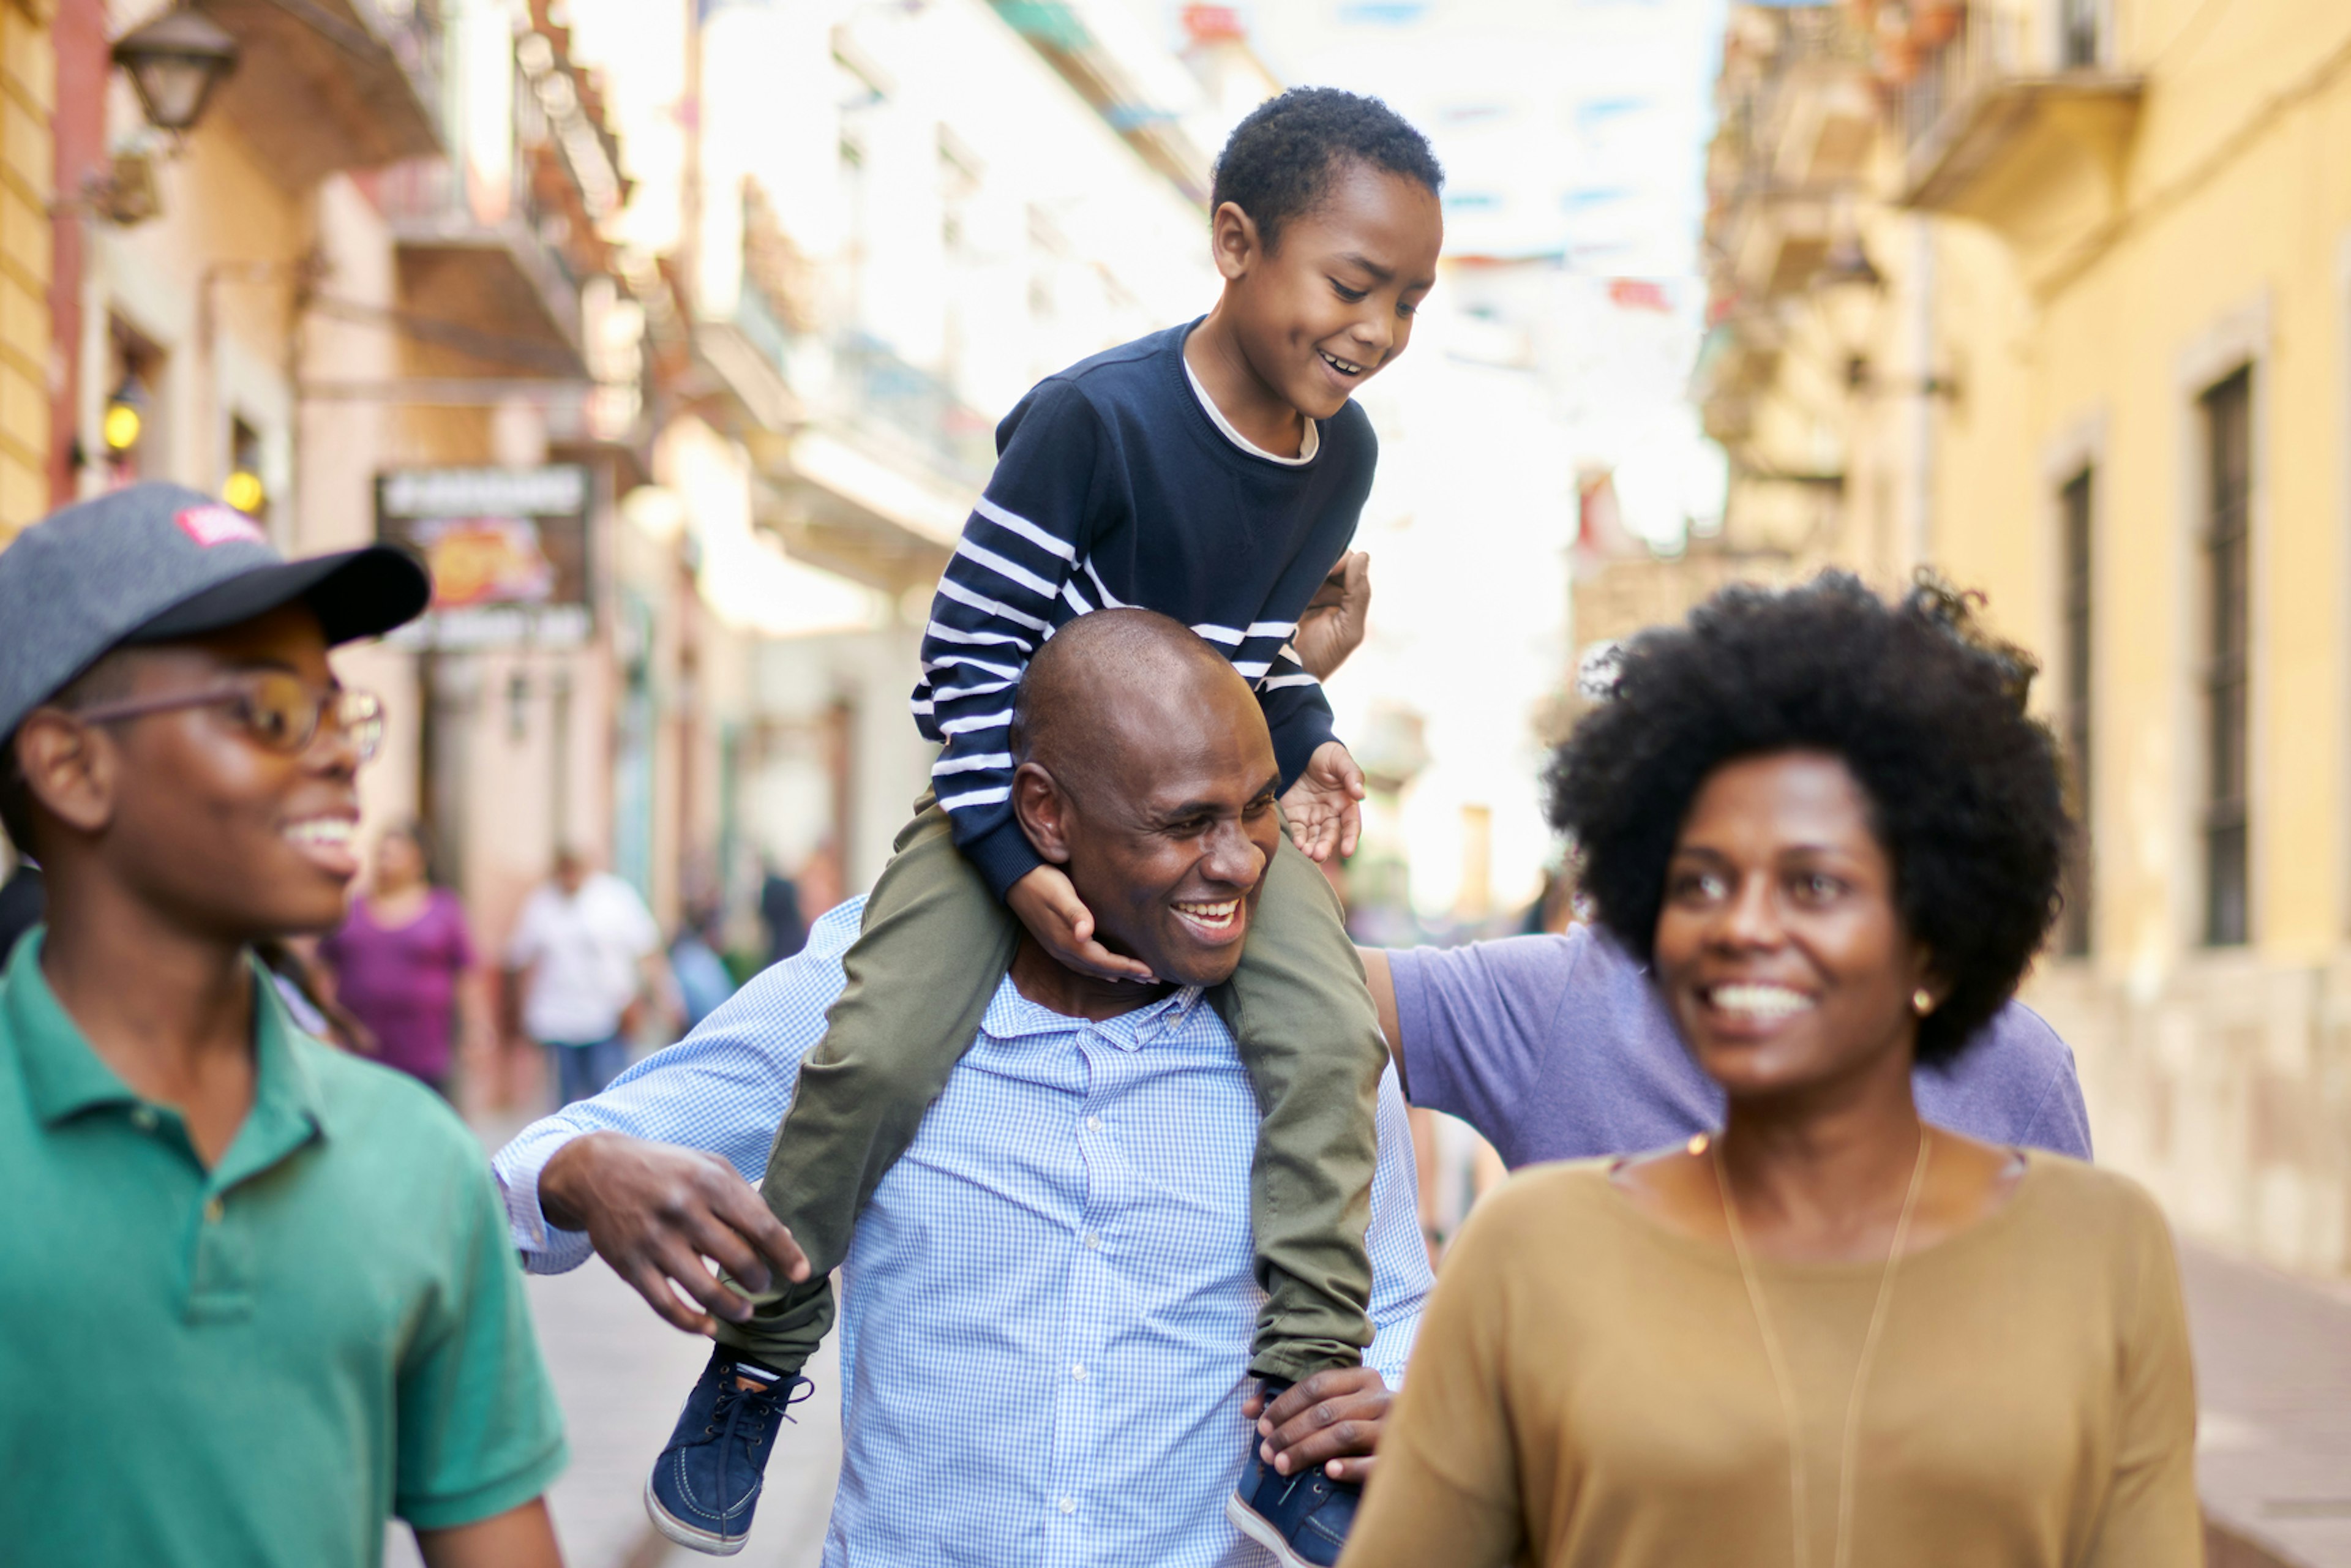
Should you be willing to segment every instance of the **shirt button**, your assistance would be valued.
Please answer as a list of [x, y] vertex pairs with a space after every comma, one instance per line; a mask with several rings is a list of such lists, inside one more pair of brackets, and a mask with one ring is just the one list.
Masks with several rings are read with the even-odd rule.
[[1077, 1506], [1075, 1500], [1065, 1496], [1059, 1500], [1059, 1509], [1061, 1512], [1066, 1515], [1074, 1513]]
[[141, 1132], [153, 1132], [158, 1124], [158, 1116], [152, 1109], [141, 1104], [131, 1112], [131, 1120], [134, 1126]]
[[1099, 1130], [1102, 1124], [1100, 1117], [1089, 1115], [1084, 1125], [1090, 1130]]
[[1084, 1380], [1087, 1375], [1087, 1369], [1081, 1363], [1072, 1366], [1071, 1376], [1077, 1380]]
[[1098, 1233], [1089, 1232], [1085, 1238], [1085, 1245], [1090, 1249], [1099, 1249], [1102, 1245], [1102, 1239]]
[[217, 1223], [222, 1219], [225, 1210], [223, 1201], [220, 1197], [214, 1197], [207, 1200], [204, 1207], [204, 1214], [207, 1222]]

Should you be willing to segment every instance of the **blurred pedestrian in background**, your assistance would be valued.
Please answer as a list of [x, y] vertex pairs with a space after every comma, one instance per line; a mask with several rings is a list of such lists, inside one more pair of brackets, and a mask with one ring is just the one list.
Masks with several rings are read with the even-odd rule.
[[431, 859], [422, 825], [406, 821], [387, 829], [377, 841], [371, 885], [354, 902], [347, 920], [320, 945], [320, 956], [333, 976], [336, 999], [372, 1035], [377, 1060], [417, 1078], [449, 1098], [453, 1085], [453, 1047], [461, 1036], [477, 1048], [487, 1044], [488, 1019], [483, 978], [462, 903], [453, 891], [434, 884], [429, 876]]
[[528, 895], [507, 947], [506, 996], [510, 1012], [520, 1013], [509, 1022], [544, 1048], [552, 1068], [559, 1106], [595, 1095], [626, 1066], [629, 1037], [637, 1030], [649, 998], [657, 1017], [675, 1016], [679, 1009], [658, 926], [635, 888], [608, 873], [591, 871], [580, 852], [569, 846], [557, 852], [551, 879]]
[[307, 934], [256, 942], [253, 948], [298, 1027], [314, 1038], [364, 1056], [376, 1056], [379, 1043], [371, 1030], [336, 999], [332, 978], [319, 956], [319, 938]]
[[71, 507], [26, 529], [0, 557], [0, 824], [45, 868], [49, 923], [20, 942], [0, 983], [0, 1183], [11, 1207], [0, 1238], [0, 1539], [10, 1564], [371, 1568], [381, 1561], [388, 1515], [408, 1520], [429, 1568], [554, 1568], [559, 1557], [542, 1495], [565, 1459], [560, 1427], [493, 1185], [470, 1131], [417, 1085], [303, 1035], [255, 962], [255, 946], [319, 933], [339, 922], [356, 871], [357, 774], [380, 742], [380, 705], [337, 682], [329, 645], [381, 634], [424, 610], [430, 583], [413, 559], [383, 547], [285, 563], [246, 516], [180, 486], [148, 484]]
[[766, 865], [759, 895], [759, 915], [768, 938], [768, 964], [773, 964], [799, 953], [807, 940], [807, 927], [799, 884], [769, 860]]
[[1926, 586], [1894, 608], [1834, 575], [1791, 593], [1731, 590], [1676, 627], [1635, 638], [1614, 675], [1614, 698], [1582, 722], [1554, 767], [1555, 812], [1583, 854], [1583, 885], [1614, 937], [1649, 966], [1685, 1045], [1729, 1100], [1722, 1130], [1651, 1156], [1551, 1166], [1511, 1182], [1470, 1218], [1436, 1293], [1346, 1566], [1536, 1563], [1623, 1568], [1772, 1560], [1785, 1540], [1799, 1568], [1865, 1563], [2169, 1568], [2201, 1563], [2190, 1355], [2170, 1238], [2154, 1201], [2132, 1182], [2064, 1157], [1980, 1141], [1923, 1123], [1912, 1094], [1913, 1068], [1952, 1061], [2011, 996], [2055, 915], [2067, 827], [2053, 737], [2025, 716], [2025, 656], [1978, 639], [1963, 601]]
[[684, 1030], [690, 1031], [732, 996], [737, 987], [722, 956], [721, 912], [714, 905], [703, 904], [691, 911], [670, 946], [669, 959], [677, 985]]

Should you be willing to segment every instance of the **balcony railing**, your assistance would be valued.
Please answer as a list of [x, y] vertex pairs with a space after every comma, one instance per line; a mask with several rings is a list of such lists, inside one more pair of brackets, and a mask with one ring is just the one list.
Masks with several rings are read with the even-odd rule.
[[900, 357], [881, 340], [856, 331], [796, 331], [758, 287], [745, 287], [733, 314], [732, 326], [781, 376], [807, 414], [863, 436], [869, 445], [895, 453], [956, 485], [976, 486], [984, 482], [994, 462], [993, 422], [964, 402], [946, 382]]
[[[2022, 7], [1977, 0], [1958, 12], [1919, 10], [1921, 18], [1948, 18], [1952, 33], [1917, 62], [1898, 87], [1895, 108], [1904, 148], [1903, 204], [1922, 210], [1949, 212], [1987, 223], [2035, 250], [2055, 253], [2106, 218], [2122, 180], [2144, 93], [2143, 78], [2116, 69], [2103, 58], [2103, 42], [2081, 18], [2095, 14], [2072, 4], [2053, 16], [2053, 32], [2033, 36]], [[2061, 165], [2078, 165], [2095, 176], [2075, 188], [2101, 193], [2056, 217], [2020, 200], [2016, 174], [2031, 170], [2045, 191]]]
[[1955, 110], [1964, 108], [1974, 97], [2001, 80], [2022, 74], [2025, 68], [2023, 20], [2018, 14], [1971, 5], [1959, 13], [1955, 33], [1922, 58], [1913, 78], [1898, 90], [1896, 110], [1906, 152], [1914, 155], [1938, 134]]
[[479, 183], [449, 161], [414, 160], [382, 171], [373, 183], [376, 199], [401, 249], [435, 261], [436, 298], [409, 302], [423, 316], [444, 319], [500, 340], [506, 372], [534, 366], [545, 374], [580, 375], [581, 282], [566, 250], [570, 220], [544, 207], [535, 195], [531, 157], [519, 148], [510, 175], [493, 183]]
[[368, 30], [378, 38], [415, 86], [417, 97], [428, 109], [437, 127], [441, 118], [443, 68], [445, 58], [445, 38], [439, 0], [350, 0]]

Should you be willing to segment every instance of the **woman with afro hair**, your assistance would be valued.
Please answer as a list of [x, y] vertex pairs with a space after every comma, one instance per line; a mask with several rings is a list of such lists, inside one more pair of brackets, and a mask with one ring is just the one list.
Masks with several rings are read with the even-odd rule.
[[1951, 1059], [2011, 998], [2051, 925], [2069, 831], [2054, 742], [2024, 711], [2032, 663], [1980, 634], [1965, 600], [1928, 582], [1894, 605], [1834, 573], [1794, 591], [1728, 590], [1678, 625], [1634, 638], [1551, 770], [1554, 819], [1578, 848], [1583, 889], [1614, 939], [1645, 962], [1687, 1051], [1726, 1096], [1722, 1127], [1647, 1156], [1537, 1167], [1494, 1195], [1464, 1228], [1432, 1301], [1344, 1568], [1425, 1563], [1653, 1568], [1699, 1563], [2061, 1568], [2168, 1568], [2201, 1563], [2190, 1359], [2168, 1231], [2150, 1198], [2131, 1182], [2060, 1155], [1978, 1141], [1922, 1121], [1913, 1101], [1913, 1065]]

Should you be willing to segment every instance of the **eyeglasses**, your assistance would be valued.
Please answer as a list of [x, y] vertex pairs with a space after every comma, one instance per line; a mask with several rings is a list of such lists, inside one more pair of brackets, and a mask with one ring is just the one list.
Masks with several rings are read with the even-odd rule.
[[229, 707], [239, 723], [256, 742], [269, 750], [298, 756], [308, 750], [323, 727], [330, 727], [349, 742], [362, 765], [378, 754], [382, 736], [382, 704], [373, 693], [340, 687], [321, 694], [289, 673], [261, 672], [211, 688], [99, 705], [76, 710], [77, 716], [89, 723], [104, 723], [193, 707], [216, 706]]

